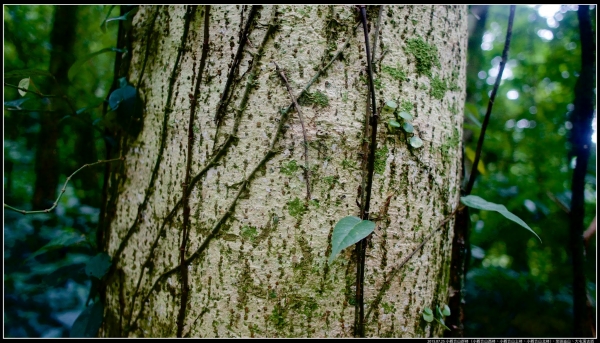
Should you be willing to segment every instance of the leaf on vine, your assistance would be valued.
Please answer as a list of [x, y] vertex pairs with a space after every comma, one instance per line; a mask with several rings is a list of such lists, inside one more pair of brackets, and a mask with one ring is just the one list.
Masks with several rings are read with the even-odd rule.
[[375, 228], [375, 223], [368, 220], [361, 220], [360, 218], [353, 216], [348, 216], [339, 220], [335, 226], [332, 235], [332, 251], [328, 263], [332, 262], [339, 252], [347, 247], [352, 245], [369, 235]]
[[10, 101], [5, 101], [3, 105], [7, 107], [6, 110], [20, 110], [24, 109], [20, 106], [24, 103], [32, 98], [26, 97], [28, 98], [21, 98], [16, 100]]
[[393, 112], [396, 110], [397, 106], [397, 105], [394, 101], [390, 100], [386, 102], [383, 109], [384, 112]]
[[423, 311], [423, 315], [422, 315], [424, 320], [429, 323], [433, 321], [434, 319], [433, 313], [431, 309], [427, 307], [425, 307]]
[[412, 124], [408, 122], [404, 122], [403, 125], [403, 130], [408, 133], [413, 133], [414, 129]]
[[86, 307], [74, 322], [70, 333], [70, 337], [95, 337], [102, 323], [103, 319], [103, 304], [99, 301], [97, 301], [91, 306]]
[[391, 119], [390, 121], [389, 119], [389, 124], [391, 127], [398, 128], [400, 127], [400, 124], [395, 120]]
[[518, 224], [531, 232], [542, 242], [541, 238], [520, 218], [509, 211], [507, 209], [504, 205], [489, 202], [482, 198], [477, 196], [471, 195], [461, 197], [461, 202], [465, 205], [472, 208], [483, 210], [495, 211], [501, 214], [508, 219]]
[[398, 114], [399, 116], [400, 117], [407, 121], [412, 121], [413, 119], [412, 115], [411, 115], [407, 112], [403, 111]]
[[419, 148], [423, 146], [423, 142], [419, 137], [415, 136], [411, 137], [409, 142], [412, 147], [415, 148]]
[[444, 305], [442, 310], [442, 314], [445, 316], [450, 316], [451, 312], [449, 306], [445, 304]]
[[85, 236], [76, 232], [72, 231], [66, 231], [58, 237], [52, 240], [41, 248], [36, 251], [27, 257], [24, 262], [28, 261], [32, 259], [37, 256], [50, 251], [69, 246], [77, 244], [85, 241]]
[[111, 265], [111, 260], [110, 256], [104, 253], [98, 253], [97, 255], [88, 261], [85, 267], [85, 271], [86, 275], [94, 277], [101, 279], [107, 272]]
[[[28, 90], [30, 82], [30, 78], [28, 77], [21, 80], [18, 85], [19, 88], [23, 88], [21, 89], [18, 89], [18, 91], [21, 96], [24, 96], [28, 93], [25, 90], [26, 90]], [[22, 90], [22, 89], [26, 89], [24, 90]]]

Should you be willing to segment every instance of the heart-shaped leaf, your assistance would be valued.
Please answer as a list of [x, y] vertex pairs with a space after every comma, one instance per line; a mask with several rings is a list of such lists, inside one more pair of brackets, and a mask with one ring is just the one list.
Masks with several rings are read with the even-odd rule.
[[70, 333], [70, 337], [95, 337], [101, 325], [103, 318], [103, 306], [100, 301], [96, 301], [93, 305], [86, 308], [81, 313], [74, 322]]
[[353, 216], [347, 216], [338, 221], [334, 228], [332, 235], [332, 251], [328, 262], [331, 263], [338, 253], [345, 248], [361, 240], [374, 231], [375, 227], [375, 223], [368, 220], [361, 220], [360, 218]]
[[412, 121], [413, 119], [412, 115], [411, 115], [407, 112], [403, 111], [399, 113], [399, 117], [400, 117], [407, 121]]
[[427, 307], [425, 307], [425, 308], [423, 311], [423, 319], [427, 322], [432, 322], [434, 319], [434, 317], [431, 309]]
[[396, 110], [397, 106], [396, 102], [390, 100], [386, 102], [383, 109], [384, 112], [393, 112]]
[[442, 309], [442, 314], [445, 316], [450, 316], [451, 312], [449, 306], [445, 304]]
[[465, 205], [472, 208], [483, 210], [495, 211], [501, 214], [508, 219], [520, 225], [525, 228], [531, 232], [542, 242], [541, 238], [520, 218], [509, 211], [507, 209], [504, 205], [489, 202], [482, 198], [477, 196], [471, 195], [461, 197], [461, 202]]
[[[18, 89], [18, 91], [21, 96], [25, 96], [27, 92], [25, 91], [26, 90], [28, 90], [28, 89], [30, 82], [30, 78], [28, 77], [21, 80], [18, 85], [19, 88], [23, 88], [21, 89]], [[25, 90], [23, 90], [22, 89], [25, 89]]]
[[99, 253], [94, 257], [87, 262], [85, 269], [85, 273], [90, 276], [97, 277], [95, 278], [101, 279], [106, 273], [110, 267], [111, 263], [110, 256], [104, 253]]
[[409, 142], [412, 147], [415, 148], [419, 148], [423, 146], [423, 142], [419, 137], [415, 136], [411, 137]]
[[396, 120], [390, 119], [392, 120], [388, 120], [390, 121], [388, 122], [391, 127], [398, 128], [400, 127], [400, 125]]

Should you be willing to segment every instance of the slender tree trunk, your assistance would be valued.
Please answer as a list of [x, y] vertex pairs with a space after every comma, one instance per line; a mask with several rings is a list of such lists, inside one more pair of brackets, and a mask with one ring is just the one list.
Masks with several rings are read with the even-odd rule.
[[[105, 319], [101, 336], [160, 337], [352, 337], [355, 333], [357, 257], [352, 246], [344, 250], [328, 265], [332, 234], [336, 221], [346, 216], [359, 216], [363, 195], [362, 179], [370, 138], [363, 133], [369, 123], [367, 62], [364, 33], [354, 6], [166, 6], [140, 8], [133, 21], [132, 56], [128, 80], [137, 88], [144, 103], [143, 129], [137, 137], [127, 136], [119, 143], [125, 158], [122, 169], [110, 178], [106, 241], [114, 266], [107, 278]], [[423, 147], [411, 147], [408, 133], [387, 126], [394, 114], [380, 113], [370, 213], [377, 226], [367, 246], [363, 291], [365, 335], [383, 337], [421, 337], [442, 336], [443, 326], [422, 320], [424, 307], [435, 308], [447, 303], [453, 221], [437, 227], [456, 209], [459, 191], [463, 104], [465, 96], [467, 15], [466, 6], [385, 6], [377, 29], [379, 6], [368, 7], [369, 42], [378, 41], [372, 69], [378, 110], [390, 99], [413, 117], [414, 134], [424, 141]], [[301, 108], [302, 121], [273, 62], [280, 65]], [[431, 239], [403, 266], [402, 262], [431, 233]]]
[[[58, 120], [69, 112], [63, 100], [54, 98], [49, 107], [50, 111], [40, 112], [40, 124], [41, 128], [35, 155], [35, 172], [36, 178], [32, 206], [34, 210], [49, 208], [57, 197], [57, 188], [59, 180], [58, 145], [59, 129]], [[76, 12], [76, 6], [60, 5], [56, 7], [54, 22], [50, 40], [52, 46], [49, 71], [55, 77], [59, 87], [64, 91], [68, 85], [67, 72], [74, 61], [73, 46], [75, 40]], [[57, 94], [56, 89], [49, 91], [57, 85], [49, 79], [42, 91], [51, 94]]]
[[572, 179], [572, 195], [570, 217], [570, 238], [571, 258], [573, 269], [573, 297], [574, 337], [592, 337], [593, 323], [593, 317], [589, 315], [586, 305], [586, 290], [584, 270], [584, 249], [583, 238], [585, 211], [584, 202], [585, 175], [587, 171], [591, 145], [592, 121], [594, 114], [594, 105], [595, 47], [589, 9], [589, 5], [580, 5], [578, 11], [579, 24], [582, 50], [582, 63], [581, 72], [576, 84], [575, 107], [571, 119], [573, 126], [570, 139], [572, 145], [571, 156], [576, 158], [576, 164]]

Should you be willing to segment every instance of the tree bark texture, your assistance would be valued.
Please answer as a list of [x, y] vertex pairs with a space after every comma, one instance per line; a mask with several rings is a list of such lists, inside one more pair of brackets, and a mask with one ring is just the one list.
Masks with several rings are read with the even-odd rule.
[[[107, 278], [105, 323], [100, 335], [140, 337], [352, 337], [355, 317], [356, 258], [353, 246], [343, 250], [330, 265], [331, 237], [336, 221], [348, 215], [359, 216], [365, 155], [363, 145], [369, 112], [365, 40], [355, 6], [181, 6], [141, 7], [133, 20], [132, 57], [128, 79], [138, 90], [144, 103], [143, 129], [138, 136], [122, 139], [123, 167], [110, 177], [106, 238], [114, 266]], [[425, 144], [417, 149], [407, 143], [411, 135], [387, 125], [393, 114], [380, 114], [370, 218], [378, 224], [367, 248], [364, 290], [365, 336], [390, 337], [418, 337], [441, 336], [442, 326], [422, 320], [423, 310], [447, 303], [452, 221], [444, 226], [405, 266], [398, 266], [458, 205], [467, 40], [467, 12], [465, 6], [384, 6], [373, 67], [378, 109], [389, 99], [413, 116], [414, 131]], [[287, 90], [272, 61], [281, 67], [302, 109], [303, 126]], [[368, 6], [370, 43], [375, 40], [379, 6]], [[303, 125], [308, 146], [308, 173], [305, 169]], [[311, 197], [306, 196], [308, 179]]]

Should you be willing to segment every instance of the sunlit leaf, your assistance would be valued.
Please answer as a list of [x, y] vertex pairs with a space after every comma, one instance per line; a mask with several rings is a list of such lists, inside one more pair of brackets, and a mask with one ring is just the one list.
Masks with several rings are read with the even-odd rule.
[[97, 255], [88, 261], [86, 265], [85, 270], [86, 275], [92, 276], [101, 279], [107, 272], [111, 265], [111, 260], [110, 256], [104, 253], [98, 253]]
[[434, 320], [434, 317], [431, 309], [427, 307], [423, 310], [423, 315], [422, 313], [423, 318], [425, 321], [430, 323], [431, 322]]
[[461, 197], [461, 202], [465, 205], [469, 207], [482, 210], [486, 210], [495, 211], [501, 214], [508, 219], [520, 225], [525, 228], [531, 232], [542, 242], [541, 238], [522, 220], [518, 217], [506, 209], [507, 208], [503, 205], [489, 202], [482, 198], [474, 195], [467, 196]]
[[375, 227], [375, 223], [368, 220], [361, 220], [360, 218], [353, 216], [348, 216], [339, 220], [335, 226], [332, 235], [332, 249], [329, 261], [330, 264], [339, 252], [349, 246], [361, 240], [374, 231]]
[[70, 333], [70, 337], [95, 337], [102, 323], [103, 319], [103, 306], [100, 301], [96, 301], [93, 305], [86, 307], [74, 322]]
[[396, 110], [397, 106], [396, 102], [390, 100], [386, 102], [384, 106], [383, 111], [389, 113], [389, 112], [393, 112]]
[[[27, 90], [28, 90], [30, 82], [30, 78], [29, 77], [22, 79], [17, 86], [22, 89], [19, 89], [18, 90], [18, 91], [21, 96], [24, 96], [28, 93], [25, 91], [26, 89]], [[25, 89], [25, 90], [22, 90], [23, 89]]]
[[442, 312], [443, 315], [446, 316], [450, 316], [451, 312], [449, 306], [445, 304], [443, 307]]

